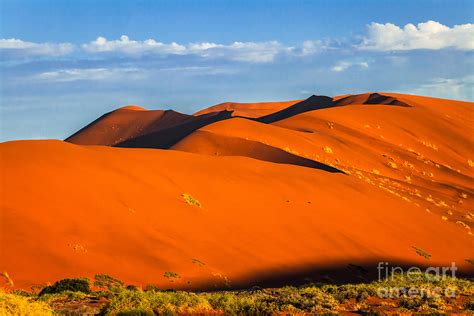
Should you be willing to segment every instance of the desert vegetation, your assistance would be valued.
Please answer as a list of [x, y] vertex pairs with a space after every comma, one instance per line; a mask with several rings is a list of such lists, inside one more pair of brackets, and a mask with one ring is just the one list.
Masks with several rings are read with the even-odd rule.
[[[132, 285], [128, 285], [108, 275], [96, 275], [93, 281], [85, 278], [61, 280], [51, 285], [35, 291], [14, 290], [9, 293], [4, 291], [0, 292], [0, 315], [51, 315], [56, 314], [79, 315], [135, 315], [221, 314], [250, 314], [254, 315], [291, 314], [333, 314], [354, 312], [371, 314], [398, 313], [457, 313], [474, 312], [474, 282], [469, 280], [431, 276], [427, 278], [421, 274], [414, 276], [412, 272], [411, 278], [401, 274], [393, 275], [386, 279], [369, 283], [336, 285], [334, 284], [312, 283], [297, 287], [291, 286], [276, 288], [264, 288], [256, 287], [245, 290], [207, 292], [193, 292], [159, 289], [151, 285], [142, 289]], [[444, 293], [448, 291], [456, 294], [452, 297], [441, 295], [426, 295], [426, 293]], [[418, 294], [413, 294], [413, 289], [419, 289]]]
[[187, 204], [201, 208], [202, 206], [200, 202], [191, 195], [187, 193], [183, 193], [182, 196], [183, 199]]

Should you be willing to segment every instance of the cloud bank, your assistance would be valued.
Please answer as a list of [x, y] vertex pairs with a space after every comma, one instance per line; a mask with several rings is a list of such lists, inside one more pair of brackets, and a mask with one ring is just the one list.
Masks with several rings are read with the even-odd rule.
[[432, 50], [436, 50], [449, 48], [461, 50], [474, 50], [474, 24], [468, 24], [456, 25], [451, 28], [440, 23], [431, 20], [417, 25], [411, 24], [407, 24], [402, 28], [391, 23], [382, 24], [378, 23], [371, 23], [368, 27], [368, 31], [362, 42], [358, 47], [361, 49], [381, 51], [402, 51], [422, 49]]
[[[463, 24], [450, 27], [434, 21], [429, 21], [417, 24], [407, 24], [403, 28], [391, 23], [380, 24], [374, 22], [367, 26], [367, 32], [358, 43], [354, 43], [355, 38], [350, 42], [340, 42], [336, 39], [328, 40], [306, 40], [294, 46], [285, 45], [277, 41], [251, 42], [244, 42], [236, 41], [229, 44], [206, 42], [183, 44], [175, 42], [164, 43], [151, 38], [142, 41], [130, 39], [127, 35], [122, 35], [119, 39], [109, 40], [104, 37], [100, 36], [95, 40], [88, 43], [76, 45], [71, 43], [35, 43], [13, 38], [9, 39], [0, 39], [0, 54], [6, 59], [10, 59], [30, 57], [57, 57], [69, 55], [76, 52], [92, 57], [98, 55], [116, 55], [131, 58], [139, 58], [143, 56], [194, 56], [204, 59], [218, 59], [248, 63], [270, 63], [275, 61], [278, 57], [307, 58], [321, 53], [328, 50], [347, 50], [385, 52], [390, 51], [431, 50], [452, 49], [464, 51], [474, 51], [474, 24]], [[335, 70], [349, 68], [342, 65]]]
[[33, 76], [29, 79], [44, 81], [55, 82], [70, 82], [83, 80], [92, 81], [115, 80], [119, 80], [125, 77], [129, 79], [141, 79], [145, 77], [142, 70], [135, 68], [92, 68], [86, 69], [74, 68], [72, 69], [64, 69], [39, 73], [39, 74]]
[[12, 55], [21, 57], [30, 56], [52, 56], [54, 57], [67, 55], [73, 52], [75, 48], [74, 44], [68, 43], [39, 43], [29, 42], [18, 39], [10, 38], [12, 39], [0, 39], [0, 53], [7, 55]]
[[215, 58], [254, 63], [263, 63], [272, 62], [278, 54], [291, 53], [292, 47], [286, 47], [276, 41], [260, 42], [234, 42], [228, 45], [207, 42], [197, 43], [193, 43], [186, 45], [179, 44], [175, 42], [169, 43], [165, 43], [159, 42], [153, 39], [149, 39], [142, 41], [131, 40], [128, 36], [122, 35], [119, 40], [112, 40], [110, 41], [103, 37], [98, 37], [96, 40], [81, 46], [87, 53], [115, 53], [138, 57], [146, 55], [194, 55], [206, 58]]
[[342, 72], [346, 70], [351, 67], [355, 67], [353, 66], [359, 67], [363, 69], [369, 68], [369, 63], [365, 61], [360, 62], [342, 61], [338, 61], [331, 69], [332, 71], [337, 72]]

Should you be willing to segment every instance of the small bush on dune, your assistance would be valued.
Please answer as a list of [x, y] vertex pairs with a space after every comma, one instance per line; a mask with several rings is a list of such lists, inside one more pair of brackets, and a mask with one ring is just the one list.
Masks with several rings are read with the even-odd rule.
[[140, 291], [141, 289], [134, 285], [127, 285], [126, 288], [127, 290], [134, 291]]
[[45, 294], [49, 294], [60, 293], [66, 291], [76, 292], [80, 292], [88, 294], [91, 293], [90, 284], [89, 279], [83, 278], [76, 279], [64, 279], [57, 282], [50, 286], [43, 288], [39, 294], [40, 297]]
[[342, 303], [352, 299], [354, 299], [358, 302], [361, 302], [371, 296], [376, 296], [376, 290], [370, 286], [365, 284], [352, 285], [351, 283], [346, 285], [342, 285], [333, 290], [332, 294], [338, 301]]
[[187, 204], [201, 208], [202, 208], [202, 206], [200, 202], [191, 195], [187, 193], [183, 193], [182, 196], [183, 199]]
[[406, 309], [413, 310], [419, 309], [423, 304], [423, 301], [421, 297], [402, 297], [398, 303], [398, 306]]
[[115, 288], [120, 288], [124, 286], [123, 282], [108, 275], [104, 274], [96, 274], [94, 277], [95, 280], [93, 284], [97, 287], [100, 288], [106, 288], [110, 290], [110, 289]]
[[472, 300], [470, 300], [465, 303], [464, 306], [465, 309], [470, 311], [474, 311], [474, 299]]

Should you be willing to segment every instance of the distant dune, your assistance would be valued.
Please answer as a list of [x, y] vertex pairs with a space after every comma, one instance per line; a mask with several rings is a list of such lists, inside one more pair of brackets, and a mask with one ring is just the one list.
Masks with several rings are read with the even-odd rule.
[[303, 101], [304, 100], [292, 100], [294, 101], [274, 102], [269, 102], [247, 103], [226, 102], [198, 111], [194, 115], [198, 116], [204, 114], [223, 111], [225, 110], [233, 112], [233, 116], [241, 116], [251, 118], [256, 118], [276, 112], [284, 109], [296, 103]]
[[[53, 282], [62, 278], [108, 274], [134, 285], [153, 284], [162, 288], [209, 289], [237, 288], [264, 285], [294, 284], [325, 279], [344, 281], [375, 278], [377, 262], [386, 261], [393, 265], [448, 266], [455, 261], [459, 274], [474, 276], [474, 268], [466, 259], [474, 259], [474, 114], [474, 103], [381, 92], [335, 97], [313, 96], [305, 100], [262, 103], [223, 103], [189, 115], [171, 111], [149, 111], [136, 106], [124, 107], [106, 114], [63, 141], [16, 141], [0, 143], [1, 179], [0, 271], [7, 271], [18, 289]], [[168, 279], [164, 272], [175, 272], [180, 277]]]

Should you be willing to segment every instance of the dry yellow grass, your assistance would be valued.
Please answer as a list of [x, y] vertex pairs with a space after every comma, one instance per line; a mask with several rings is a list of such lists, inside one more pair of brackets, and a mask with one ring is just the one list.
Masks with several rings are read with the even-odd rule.
[[202, 207], [201, 203], [196, 199], [194, 197], [187, 193], [183, 193], [182, 196], [183, 199], [187, 204], [199, 207], [200, 208]]
[[35, 302], [30, 300], [29, 298], [13, 294], [9, 294], [4, 292], [0, 289], [0, 316], [26, 316], [30, 315], [41, 316], [46, 316], [53, 315], [53, 311], [49, 305], [43, 302]]
[[327, 146], [324, 146], [323, 149], [324, 152], [330, 154], [334, 153], [333, 152], [331, 148]]
[[470, 226], [465, 223], [461, 221], [456, 221], [456, 224], [458, 224], [469, 230], [471, 229]]
[[296, 151], [288, 147], [284, 147], [283, 150], [294, 155], [298, 155], [300, 154]]
[[396, 163], [392, 161], [389, 161], [387, 164], [390, 168], [397, 169], [398, 167]]
[[438, 146], [428, 141], [422, 141], [422, 144], [427, 147], [433, 149], [437, 151], [438, 150]]

